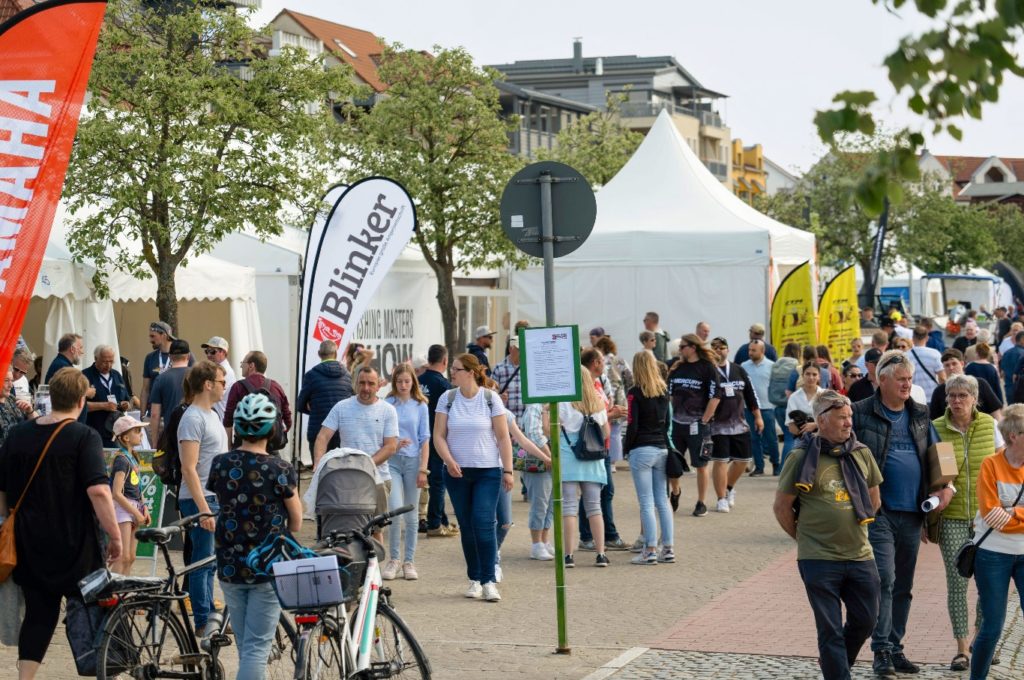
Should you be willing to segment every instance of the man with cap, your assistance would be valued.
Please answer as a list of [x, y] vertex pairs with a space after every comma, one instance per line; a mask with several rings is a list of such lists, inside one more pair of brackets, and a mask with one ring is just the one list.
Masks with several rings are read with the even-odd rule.
[[765, 340], [766, 329], [764, 325], [759, 323], [755, 323], [750, 326], [748, 332], [750, 342], [744, 344], [737, 350], [734, 362], [741, 365], [745, 362], [750, 359], [749, 351], [750, 343], [756, 340], [763, 343], [764, 349], [763, 356], [772, 362], [777, 361], [778, 357], [776, 350], [772, 345]]
[[602, 337], [606, 336], [605, 330], [601, 327], [595, 327], [590, 330], [589, 336], [591, 347], [596, 346], [597, 341]]
[[521, 386], [519, 336], [512, 336], [510, 340], [510, 351], [508, 356], [499, 364], [495, 367], [492, 373], [492, 378], [498, 385], [497, 390], [505, 405], [517, 419], [521, 418], [525, 409], [525, 405], [522, 400]]
[[207, 359], [218, 365], [224, 370], [226, 383], [225, 391], [220, 401], [214, 405], [214, 410], [218, 415], [219, 419], [223, 422], [229, 392], [237, 379], [228, 359], [229, 344], [223, 337], [214, 336], [201, 345]]
[[153, 382], [150, 394], [150, 415], [149, 434], [151, 445], [156, 446], [161, 432], [167, 425], [172, 412], [184, 397], [183, 382], [189, 367], [190, 347], [185, 340], [175, 339], [169, 344], [168, 362]]
[[477, 328], [475, 334], [475, 342], [467, 344], [467, 352], [474, 355], [485, 368], [488, 376], [492, 375], [491, 374], [489, 359], [486, 351], [492, 346], [494, 339], [495, 331], [490, 330], [485, 324]]
[[[143, 366], [143, 383], [141, 395], [141, 412], [146, 413], [149, 409], [150, 395], [154, 379], [170, 366], [170, 344], [175, 339], [170, 325], [163, 321], [155, 321], [150, 324], [149, 331], [149, 341], [153, 351], [146, 355]], [[187, 366], [194, 364], [191, 355], [187, 361]]]
[[864, 355], [864, 370], [866, 375], [850, 385], [847, 395], [852, 403], [856, 403], [873, 395], [877, 386], [876, 371], [877, 362], [882, 355], [882, 351], [872, 346]]

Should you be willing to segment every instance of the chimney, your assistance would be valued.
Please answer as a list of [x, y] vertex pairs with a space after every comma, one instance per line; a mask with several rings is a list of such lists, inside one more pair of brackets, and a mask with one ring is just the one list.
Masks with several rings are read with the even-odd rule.
[[582, 37], [577, 37], [573, 39], [573, 69], [574, 73], [583, 73], [582, 41]]
[[595, 75], [603, 75], [603, 57], [597, 57], [595, 61]]

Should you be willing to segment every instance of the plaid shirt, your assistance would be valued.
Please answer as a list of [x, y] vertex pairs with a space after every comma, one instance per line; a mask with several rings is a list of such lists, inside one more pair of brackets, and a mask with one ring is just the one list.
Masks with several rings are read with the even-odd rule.
[[491, 377], [497, 384], [497, 392], [502, 393], [507, 393], [508, 398], [507, 407], [517, 419], [522, 416], [525, 408], [522, 398], [519, 368], [511, 363], [507, 356], [504, 361], [492, 369]]
[[525, 407], [523, 415], [520, 420], [520, 426], [525, 435], [537, 446], [542, 448], [548, 443], [548, 439], [544, 431], [543, 422], [543, 404], [530, 404]]

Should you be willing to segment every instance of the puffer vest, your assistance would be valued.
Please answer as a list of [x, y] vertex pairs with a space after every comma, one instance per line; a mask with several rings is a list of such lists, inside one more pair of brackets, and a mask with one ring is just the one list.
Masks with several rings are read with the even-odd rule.
[[943, 518], [957, 520], [972, 520], [977, 510], [976, 491], [977, 480], [982, 460], [995, 452], [995, 420], [989, 415], [976, 411], [968, 431], [963, 433], [953, 427], [948, 408], [944, 415], [933, 422], [941, 440], [953, 444], [957, 461], [958, 475], [954, 483], [957, 492], [943, 513]]

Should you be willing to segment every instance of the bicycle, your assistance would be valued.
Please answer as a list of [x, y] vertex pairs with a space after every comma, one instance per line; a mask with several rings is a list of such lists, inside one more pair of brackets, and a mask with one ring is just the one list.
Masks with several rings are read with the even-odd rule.
[[[172, 538], [199, 524], [200, 520], [214, 515], [204, 513], [183, 518], [165, 527], [140, 529], [134, 534], [138, 540], [155, 544], [162, 556], [168, 573], [167, 577], [138, 577], [111, 575], [88, 595], [82, 589], [87, 600], [96, 599], [101, 607], [111, 609], [104, 620], [97, 651], [97, 680], [110, 680], [121, 677], [142, 680], [154, 680], [158, 678], [176, 678], [184, 680], [224, 680], [225, 674], [219, 655], [221, 648], [232, 644], [229, 629], [230, 620], [227, 610], [211, 613], [203, 638], [197, 637], [185, 603], [188, 594], [180, 586], [182, 578], [215, 562], [214, 555], [176, 570], [171, 560], [168, 545]], [[292, 651], [297, 632], [282, 612], [268, 664], [268, 675], [273, 678], [285, 678], [295, 659]]]
[[[355, 561], [341, 567], [343, 590], [342, 601], [316, 606], [288, 607], [289, 602], [282, 601], [283, 606], [294, 611], [297, 628], [295, 680], [320, 680], [324, 678], [337, 678], [366, 680], [380, 678], [431, 678], [431, 669], [425, 653], [408, 626], [391, 605], [391, 590], [381, 584], [378, 546], [371, 537], [373, 530], [389, 525], [392, 517], [411, 511], [413, 507], [409, 505], [373, 518], [363, 529], [350, 532], [332, 532], [317, 546], [320, 553], [336, 556], [335, 549], [353, 545], [365, 554], [366, 563]], [[355, 571], [364, 567], [365, 571], [360, 582]], [[280, 595], [283, 575], [276, 576]], [[350, 609], [351, 604], [358, 596], [358, 605]]]

